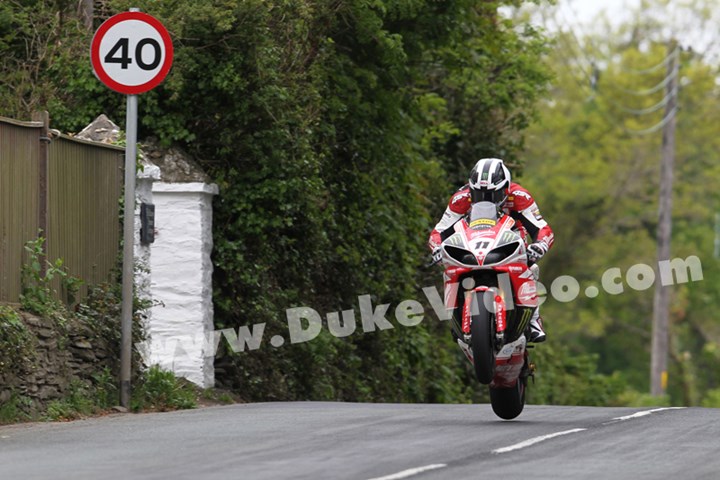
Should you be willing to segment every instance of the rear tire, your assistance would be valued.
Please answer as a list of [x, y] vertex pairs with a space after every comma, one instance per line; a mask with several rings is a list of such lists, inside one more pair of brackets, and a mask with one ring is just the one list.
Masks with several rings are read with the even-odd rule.
[[483, 300], [484, 292], [475, 292], [470, 299], [465, 301], [473, 301], [472, 310], [478, 312], [471, 317], [471, 343], [475, 372], [478, 381], [482, 384], [490, 384], [493, 379], [495, 371], [495, 353], [493, 345], [493, 337], [495, 332], [494, 325], [494, 317], [490, 314], [486, 308]]
[[520, 378], [517, 381], [516, 386], [508, 388], [489, 388], [492, 408], [496, 415], [502, 419], [509, 420], [516, 418], [523, 410], [525, 402], [526, 379]]

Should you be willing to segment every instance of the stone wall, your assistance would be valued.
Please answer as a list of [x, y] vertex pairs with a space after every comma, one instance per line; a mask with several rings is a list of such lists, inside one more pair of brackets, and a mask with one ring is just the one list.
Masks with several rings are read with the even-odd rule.
[[72, 381], [79, 381], [89, 385], [94, 375], [110, 365], [107, 342], [90, 330], [87, 326], [72, 322], [65, 326], [59, 327], [55, 321], [37, 317], [27, 313], [21, 313], [21, 317], [30, 334], [29, 355], [15, 357], [19, 363], [0, 369], [0, 406], [11, 399], [13, 394], [28, 398], [32, 403], [33, 410], [38, 411], [52, 401], [61, 399], [69, 395]]

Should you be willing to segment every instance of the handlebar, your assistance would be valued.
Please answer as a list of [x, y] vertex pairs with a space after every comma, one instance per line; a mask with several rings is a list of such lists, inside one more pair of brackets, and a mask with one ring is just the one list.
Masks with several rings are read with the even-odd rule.
[[423, 267], [425, 269], [429, 269], [441, 262], [441, 259], [437, 259], [439, 260], [432, 260], [428, 263], [424, 264]]

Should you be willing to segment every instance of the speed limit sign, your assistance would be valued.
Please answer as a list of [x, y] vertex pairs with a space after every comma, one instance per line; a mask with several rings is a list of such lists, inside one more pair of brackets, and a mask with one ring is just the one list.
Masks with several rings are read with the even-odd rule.
[[130, 11], [112, 16], [99, 27], [93, 38], [91, 48], [91, 63], [97, 77], [112, 90], [129, 95], [134, 95], [149, 91], [163, 81], [172, 66], [173, 52], [172, 41], [167, 30], [156, 18], [142, 12]]
[[[96, 75], [105, 85], [127, 97], [126, 121], [124, 212], [133, 212], [135, 205], [135, 182], [136, 178], [138, 95], [152, 89], [162, 82], [171, 68], [173, 56], [172, 41], [165, 27], [155, 18], [132, 7], [129, 12], [117, 14], [105, 21], [95, 33], [91, 46], [91, 64]], [[126, 216], [123, 227], [122, 298], [121, 321], [120, 384], [120, 405], [129, 408], [131, 372], [134, 268], [134, 251], [135, 231], [132, 216]]]

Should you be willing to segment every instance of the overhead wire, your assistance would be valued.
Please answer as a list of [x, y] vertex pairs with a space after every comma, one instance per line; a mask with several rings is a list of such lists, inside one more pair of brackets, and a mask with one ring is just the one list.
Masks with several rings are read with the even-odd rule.
[[[623, 72], [640, 75], [653, 73], [660, 70], [673, 60], [673, 57], [679, 55], [681, 49], [679, 44], [672, 52], [668, 54], [657, 64], [647, 68], [637, 69], [619, 65]], [[568, 0], [564, 5], [566, 9], [558, 9], [561, 13], [568, 29], [572, 32], [573, 37], [583, 53], [582, 45], [577, 36], [571, 22], [569, 22], [565, 12], [569, 12], [575, 23], [579, 25], [581, 22], [572, 4], [572, 0]], [[583, 38], [599, 58], [604, 57], [600, 49], [595, 43], [592, 36], [586, 34]], [[588, 60], [591, 64], [595, 60]]]
[[[558, 55], [572, 73], [578, 68], [588, 82], [587, 85], [574, 74], [573, 77], [583, 89], [590, 87], [591, 93], [589, 100], [593, 98], [595, 94], [595, 89], [591, 87], [596, 83], [592, 75], [587, 72], [580, 62], [576, 62], [575, 68], [573, 68], [573, 62], [565, 56], [560, 49], [556, 52]], [[574, 51], [574, 47], [567, 41], [563, 35], [563, 31], [556, 18], [552, 17], [553, 22], [559, 34], [558, 39], [563, 42], [570, 52], [571, 56], [575, 57]], [[546, 26], [548, 22], [548, 18], [543, 10], [541, 14]]]
[[661, 121], [651, 127], [644, 129], [639, 130], [626, 128], [624, 129], [629, 133], [635, 135], [646, 135], [654, 133], [658, 131], [664, 127], [676, 114], [679, 108], [676, 105], [667, 115], [665, 115]]
[[611, 100], [610, 101], [612, 104], [624, 112], [638, 116], [641, 116], [653, 113], [657, 111], [661, 108], [667, 105], [670, 100], [677, 95], [678, 91], [679, 91], [678, 87], [675, 87], [672, 92], [670, 92], [659, 102], [649, 107], [642, 109], [636, 109], [628, 108], [622, 105]]
[[645, 96], [650, 95], [659, 91], [666, 87], [679, 73], [679, 65], [676, 64], [671, 73], [667, 75], [664, 79], [654, 86], [648, 89], [638, 91], [634, 90], [630, 90], [620, 87], [617, 88], [624, 93], [636, 96]]
[[[557, 10], [551, 18], [559, 34], [559, 38], [564, 42], [571, 56], [575, 58], [578, 67], [591, 86], [592, 94], [588, 100], [593, 101], [598, 94], [597, 84], [598, 76], [596, 62], [587, 56], [579, 39], [574, 30], [570, 25], [564, 13], [562, 14], [565, 23], [576, 46], [570, 45], [569, 41], [565, 39], [564, 30], [556, 18]], [[626, 133], [634, 135], [647, 135], [655, 132], [664, 127], [675, 115], [677, 111], [677, 105], [656, 124], [646, 129], [632, 129], [625, 126], [623, 122], [619, 122], [608, 112], [601, 108], [598, 109], [611, 123], [616, 124]], [[664, 98], [654, 105], [641, 109], [628, 108], [603, 95], [604, 99], [622, 111], [633, 115], [640, 116], [656, 112], [667, 105], [672, 98], [677, 95], [679, 88], [675, 87], [672, 92], [667, 93]], [[639, 96], [646, 96], [657, 92], [666, 87], [679, 73], [679, 68], [676, 62], [674, 69], [660, 83], [648, 89], [637, 91], [616, 87], [624, 93]], [[639, 74], [652, 73], [667, 65], [671, 61], [675, 60], [675, 56], [679, 55], [679, 47], [670, 52], [659, 64], [643, 69], [629, 69], [628, 73]], [[567, 67], [571, 68], [572, 62], [557, 52]], [[583, 66], [580, 57], [591, 67], [590, 75]], [[543, 10], [541, 14], [547, 26], [548, 18]], [[588, 87], [573, 75], [574, 79], [584, 88]], [[573, 14], [572, 6], [568, 6]], [[593, 50], [598, 50], [593, 44]], [[579, 55], [575, 54], [577, 49]], [[626, 70], [621, 66], [622, 71]]]
[[590, 65], [592, 71], [592, 69], [596, 64], [595, 60], [588, 57], [579, 38], [571, 24], [568, 20], [563, 10], [557, 8], [553, 17], [553, 21], [560, 31], [561, 28], [557, 20], [556, 16], [559, 11], [562, 16], [562, 22], [566, 25], [569, 32], [575, 44], [580, 55], [586, 63]]
[[[592, 102], [595, 98], [597, 91], [596, 86], [597, 76], [594, 77], [585, 70], [582, 65], [575, 61], [576, 66], [573, 66], [573, 62], [567, 58], [560, 48], [555, 52], [568, 69], [570, 75], [582, 90], [589, 89], [590, 95], [585, 102]], [[598, 107], [598, 112], [605, 118], [609, 125], [624, 130], [624, 124], [616, 119], [605, 109], [596, 103]], [[558, 39], [564, 43], [570, 54], [574, 56], [574, 48], [566, 39], [562, 28], [554, 16], [552, 20], [558, 32]], [[583, 75], [588, 81], [587, 83], [578, 78], [576, 71], [578, 67]], [[540, 12], [547, 29], [548, 21], [548, 17], [543, 10]], [[597, 68], [594, 64], [592, 68]]]
[[[659, 91], [666, 87], [671, 80], [678, 75], [679, 71], [678, 65], [676, 65], [672, 72], [656, 85], [650, 88], [642, 90], [631, 90], [620, 87], [616, 88], [626, 94], [637, 96], [643, 96], [650, 95]], [[678, 45], [672, 52], [667, 55], [656, 65], [643, 69], [634, 69], [625, 67], [619, 65], [620, 70], [626, 73], [637, 74], [641, 75], [655, 72], [666, 66], [678, 56], [680, 52], [680, 48]], [[571, 23], [569, 22], [564, 10], [558, 9], [561, 12], [564, 22], [571, 33], [578, 50], [585, 60], [592, 68], [596, 68], [597, 63], [595, 59], [589, 59]], [[574, 9], [570, 0], [565, 5], [577, 24], [581, 23]], [[596, 54], [600, 53], [600, 49], [595, 44], [591, 36], [586, 36], [585, 38]], [[556, 17], [553, 17], [554, 22], [559, 31], [562, 31]], [[595, 73], [593, 71], [593, 78], [597, 81]], [[628, 109], [630, 114], [634, 109]]]
[[[583, 37], [587, 42], [597, 58], [602, 58], [605, 56], [595, 43], [594, 38], [590, 35], [586, 35]], [[572, 5], [572, 1], [568, 1], [566, 5], [568, 10], [572, 16], [575, 24], [580, 25], [581, 23], [580, 19]], [[568, 23], [568, 27], [571, 27], [571, 23]]]
[[[657, 64], [650, 67], [639, 69], [625, 67], [619, 64], [619, 68], [625, 73], [641, 75], [653, 73], [660, 70], [673, 60], [673, 55], [678, 56], [681, 50], [680, 46], [677, 46], [673, 51], [667, 55]], [[573, 6], [572, 0], [568, 0], [564, 5], [568, 8], [565, 10], [569, 12], [575, 23], [580, 26], [581, 22]], [[596, 45], [592, 36], [586, 35], [584, 38], [598, 57], [599, 58], [604, 57], [600, 48]], [[567, 19], [563, 9], [563, 17], [567, 24], [568, 28], [574, 32], [572, 25]], [[577, 35], [574, 35], [577, 42]]]
[[654, 66], [643, 69], [637, 69], [620, 66], [621, 70], [626, 73], [641, 75], [650, 74], [658, 71], [667, 66], [670, 61], [673, 61], [676, 56], [679, 55], [680, 47], [678, 46], [660, 62]]

